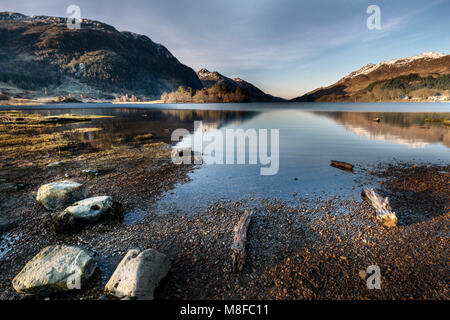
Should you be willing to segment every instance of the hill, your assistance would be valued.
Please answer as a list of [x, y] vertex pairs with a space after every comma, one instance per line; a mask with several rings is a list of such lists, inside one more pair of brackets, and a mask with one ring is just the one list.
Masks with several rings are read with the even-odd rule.
[[284, 99], [267, 94], [252, 84], [243, 80], [239, 78], [229, 78], [217, 72], [211, 72], [204, 68], [197, 72], [198, 77], [202, 81], [203, 87], [210, 88], [215, 85], [223, 85], [232, 91], [235, 91], [238, 87], [248, 92], [249, 98], [251, 102], [278, 102], [285, 101]]
[[368, 101], [425, 100], [429, 99], [444, 100], [450, 96], [450, 56], [443, 53], [437, 53], [431, 52], [411, 57], [384, 61], [377, 64], [369, 64], [356, 71], [351, 73], [332, 85], [324, 88], [319, 88], [297, 98], [290, 100], [295, 102], [330, 101]]
[[201, 89], [203, 85], [193, 70], [179, 62], [163, 45], [154, 42], [146, 36], [124, 31], [120, 32], [111, 26], [97, 21], [83, 19], [80, 29], [69, 29], [65, 18], [42, 16], [28, 16], [18, 13], [0, 12], [0, 93], [0, 97], [35, 98], [50, 96], [70, 96], [80, 99], [110, 99], [126, 93], [153, 99], [158, 98], [163, 92], [176, 90], [180, 86], [188, 86], [194, 89]]

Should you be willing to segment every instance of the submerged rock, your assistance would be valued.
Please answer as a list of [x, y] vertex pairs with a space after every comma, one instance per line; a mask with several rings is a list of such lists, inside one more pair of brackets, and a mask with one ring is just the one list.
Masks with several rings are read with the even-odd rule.
[[48, 246], [42, 250], [33, 258], [29, 261], [12, 282], [14, 289], [18, 292], [23, 293], [44, 295], [76, 289], [80, 289], [87, 281], [91, 277], [97, 266], [96, 260], [88, 251], [78, 247], [62, 245]]
[[47, 184], [40, 187], [37, 193], [37, 201], [41, 203], [47, 210], [55, 210], [62, 209], [75, 202], [82, 199], [87, 197], [87, 191], [85, 187], [81, 184], [74, 181], [68, 180], [61, 181]]
[[105, 293], [113, 295], [119, 298], [130, 298], [142, 300], [152, 300], [154, 297], [154, 291], [160, 282], [168, 273], [170, 269], [170, 262], [167, 256], [153, 249], [149, 249], [142, 251], [134, 249], [129, 251], [120, 263], [105, 287]]
[[86, 199], [79, 201], [68, 207], [63, 211], [55, 215], [52, 222], [52, 227], [55, 231], [60, 232], [68, 231], [78, 225], [91, 224], [95, 223], [103, 218], [116, 219], [121, 219], [123, 216], [123, 209], [121, 205], [113, 201], [112, 197], [108, 196], [100, 196]]

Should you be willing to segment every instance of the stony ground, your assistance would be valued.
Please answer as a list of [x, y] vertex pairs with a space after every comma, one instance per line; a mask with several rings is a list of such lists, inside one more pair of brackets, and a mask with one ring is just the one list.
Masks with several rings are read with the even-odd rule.
[[[377, 192], [388, 197], [399, 218], [399, 226], [388, 231], [376, 220], [374, 211], [360, 200], [346, 200], [335, 197], [328, 199], [300, 199], [287, 203], [274, 200], [259, 200], [245, 199], [241, 201], [215, 203], [203, 212], [192, 214], [157, 214], [149, 210], [162, 193], [177, 184], [188, 181], [187, 173], [194, 168], [187, 166], [175, 166], [168, 161], [168, 150], [163, 143], [145, 141], [115, 148], [111, 150], [58, 158], [61, 163], [55, 166], [40, 166], [2, 170], [0, 179], [21, 183], [21, 187], [0, 191], [1, 215], [17, 219], [16, 223], [2, 235], [0, 266], [0, 299], [47, 299], [17, 294], [11, 286], [11, 280], [34, 255], [46, 246], [56, 244], [73, 244], [92, 250], [98, 256], [99, 268], [84, 290], [49, 297], [53, 299], [105, 299], [102, 289], [117, 265], [128, 250], [134, 248], [153, 248], [167, 255], [172, 263], [171, 271], [156, 293], [157, 299], [449, 299], [449, 261], [448, 242], [450, 203], [449, 167], [405, 164], [383, 165], [356, 173], [361, 181], [375, 177], [383, 181]], [[112, 222], [103, 222], [74, 233], [58, 235], [49, 230], [50, 215], [35, 199], [35, 193], [40, 184], [67, 178], [85, 182], [91, 196], [110, 195], [124, 205], [126, 213], [138, 210], [148, 211], [144, 218], [132, 224]], [[250, 209], [255, 211], [248, 233], [247, 262], [241, 273], [231, 273], [231, 246], [234, 226], [245, 209]], [[366, 270], [372, 264], [381, 268], [382, 281], [380, 290], [368, 290], [366, 284]], [[81, 173], [86, 168], [99, 169], [98, 175]], [[6, 238], [15, 240], [12, 246], [6, 246]]]

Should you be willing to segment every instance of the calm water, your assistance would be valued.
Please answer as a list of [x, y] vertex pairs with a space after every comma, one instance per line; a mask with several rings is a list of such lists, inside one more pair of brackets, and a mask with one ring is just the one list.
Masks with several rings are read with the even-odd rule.
[[[301, 197], [306, 196], [339, 194], [348, 197], [359, 196], [357, 174], [336, 169], [329, 165], [331, 159], [346, 161], [360, 166], [397, 161], [429, 162], [437, 164], [448, 164], [450, 159], [450, 129], [440, 123], [424, 121], [427, 119], [450, 119], [450, 103], [411, 104], [401, 103], [366, 104], [347, 104], [343, 103], [327, 104], [253, 104], [171, 105], [124, 106], [102, 105], [56, 106], [29, 110], [45, 114], [73, 113], [77, 114], [114, 115], [114, 118], [96, 120], [88, 124], [76, 124], [71, 127], [87, 126], [104, 127], [103, 131], [84, 135], [84, 140], [96, 147], [107, 147], [119, 138], [130, 138], [137, 134], [160, 132], [165, 129], [172, 131], [177, 128], [185, 128], [192, 132], [194, 128], [193, 120], [201, 120], [206, 130], [218, 129], [223, 132], [228, 128], [279, 129], [280, 139], [279, 149], [280, 153], [278, 174], [271, 176], [260, 176], [260, 165], [203, 165], [190, 174], [192, 181], [178, 186], [166, 194], [156, 205], [161, 209], [178, 211], [199, 209], [216, 200], [239, 200], [245, 198], [272, 198], [292, 200], [295, 192]], [[377, 117], [382, 120], [378, 123], [371, 120]]]

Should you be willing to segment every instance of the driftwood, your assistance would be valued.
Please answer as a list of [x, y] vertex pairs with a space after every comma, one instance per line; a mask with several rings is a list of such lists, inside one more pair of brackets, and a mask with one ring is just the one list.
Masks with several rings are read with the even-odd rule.
[[339, 169], [340, 169], [348, 171], [353, 171], [353, 167], [354, 167], [352, 164], [340, 161], [332, 160], [331, 161], [330, 165]]
[[376, 193], [373, 189], [369, 189], [363, 188], [361, 194], [361, 198], [366, 201], [372, 205], [376, 211], [378, 219], [382, 222], [384, 226], [388, 228], [395, 227], [397, 223], [397, 219], [396, 214], [392, 209], [390, 205], [387, 197], [383, 199], [383, 198]]
[[241, 217], [238, 223], [234, 229], [234, 239], [233, 243], [231, 247], [232, 251], [232, 264], [233, 272], [242, 271], [245, 262], [246, 252], [247, 232], [253, 212], [251, 211], [245, 210], [244, 214]]
[[380, 122], [380, 118], [373, 118], [372, 121], [376, 122]]

